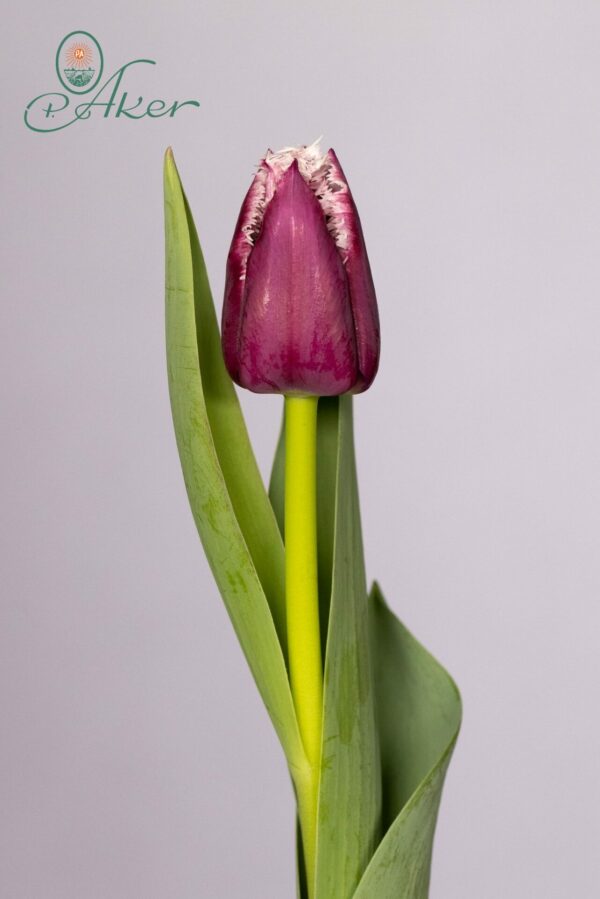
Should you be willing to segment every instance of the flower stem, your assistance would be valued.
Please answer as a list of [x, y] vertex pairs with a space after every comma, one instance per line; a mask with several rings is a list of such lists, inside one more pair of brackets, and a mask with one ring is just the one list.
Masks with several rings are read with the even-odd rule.
[[323, 676], [320, 637], [317, 568], [317, 491], [316, 487], [317, 439], [317, 413], [318, 397], [294, 397], [285, 397], [285, 439], [286, 453], [285, 476], [285, 551], [287, 631], [291, 688], [301, 735], [308, 763], [308, 775], [303, 786], [298, 785], [298, 801], [309, 896], [314, 894], [317, 811], [322, 730]]

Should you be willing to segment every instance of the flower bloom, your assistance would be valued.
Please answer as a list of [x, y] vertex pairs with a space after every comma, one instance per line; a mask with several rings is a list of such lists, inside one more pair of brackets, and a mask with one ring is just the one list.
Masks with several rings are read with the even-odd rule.
[[324, 396], [363, 391], [371, 385], [377, 371], [380, 345], [379, 323], [375, 291], [358, 213], [343, 171], [332, 148], [323, 156], [317, 144], [266, 153], [243, 203], [228, 256], [222, 322], [222, 342], [225, 362], [230, 375], [239, 385], [259, 393]]

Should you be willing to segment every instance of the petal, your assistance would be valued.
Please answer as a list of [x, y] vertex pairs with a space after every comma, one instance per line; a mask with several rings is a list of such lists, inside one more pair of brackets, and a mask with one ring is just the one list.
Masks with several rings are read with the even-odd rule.
[[332, 179], [345, 185], [346, 190], [340, 192], [336, 217], [341, 216], [346, 232], [345, 240], [347, 248], [345, 252], [346, 259], [345, 266], [350, 292], [350, 298], [355, 324], [359, 374], [358, 384], [354, 387], [354, 392], [359, 392], [368, 388], [376, 375], [379, 363], [380, 345], [380, 329], [377, 303], [374, 285], [359, 216], [358, 212], [345, 176], [333, 149], [329, 149], [326, 159], [331, 168]]
[[239, 366], [238, 355], [238, 347], [245, 288], [245, 279], [248, 259], [253, 249], [254, 242], [260, 230], [265, 207], [272, 194], [272, 174], [269, 166], [262, 160], [243, 202], [236, 225], [227, 260], [224, 299], [222, 311], [222, 345], [225, 362], [232, 379], [237, 380]]
[[356, 343], [346, 275], [339, 252], [328, 231], [320, 205], [299, 170], [295, 159], [280, 180], [265, 212], [260, 235], [248, 260], [245, 294], [239, 344], [239, 384], [254, 391], [327, 395], [337, 395], [352, 389], [357, 377]]

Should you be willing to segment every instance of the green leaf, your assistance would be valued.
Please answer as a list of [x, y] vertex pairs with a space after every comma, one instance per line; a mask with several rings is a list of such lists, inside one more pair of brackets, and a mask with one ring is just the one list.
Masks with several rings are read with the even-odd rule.
[[[381, 782], [375, 720], [375, 701], [370, 657], [368, 602], [365, 577], [353, 440], [352, 397], [319, 400], [317, 439], [319, 582], [322, 634], [326, 641], [325, 660], [323, 741], [317, 837], [317, 860], [316, 899], [350, 899], [370, 859], [379, 838]], [[270, 496], [279, 521], [283, 523], [284, 434], [282, 430], [271, 479]]]
[[285, 407], [273, 462], [269, 486], [269, 497], [282, 538], [284, 540], [284, 494], [285, 472]]
[[283, 544], [278, 526], [255, 461], [235, 390], [223, 363], [219, 330], [201, 249], [171, 151], [165, 157], [166, 303], [167, 356], [170, 399], [177, 443], [190, 505], [207, 557], [241, 645], [293, 772], [307, 764], [301, 744], [286, 668], [285, 653], [285, 605]]
[[379, 750], [376, 731], [374, 686], [370, 655], [368, 606], [353, 439], [352, 398], [344, 395], [339, 400], [332, 581], [325, 662], [323, 739], [317, 839], [316, 899], [345, 899], [352, 896], [379, 840], [381, 789]]
[[[344, 661], [332, 668], [330, 655], [353, 643], [348, 634], [361, 618], [360, 585], [364, 580], [356, 479], [353, 454], [350, 398], [319, 401], [318, 439], [320, 600], [326, 597], [327, 569], [335, 569], [326, 663], [329, 667], [325, 698], [325, 729], [334, 738], [325, 744], [322, 789], [323, 820], [319, 820], [318, 898], [352, 896], [356, 899], [427, 899], [432, 848], [442, 786], [460, 726], [461, 702], [457, 687], [442, 666], [424, 649], [388, 609], [376, 584], [370, 598], [370, 635], [378, 735], [380, 745], [382, 802], [380, 820], [382, 839], [376, 849], [371, 841], [372, 857], [357, 886], [357, 877], [366, 865], [358, 847], [368, 842], [359, 813], [367, 791], [373, 791], [366, 801], [368, 821], [378, 793], [378, 784], [373, 785], [374, 768], [367, 764], [367, 777], [361, 786], [362, 766], [339, 736], [347, 736], [349, 717], [356, 702], [356, 690], [370, 682], [368, 676], [353, 677], [351, 660], [365, 656], [355, 645]], [[281, 434], [269, 491], [279, 522], [283, 522], [284, 444]], [[363, 621], [355, 635], [366, 641]], [[298, 864], [301, 870], [301, 841], [297, 840]], [[306, 899], [304, 887], [298, 895]]]
[[416, 640], [388, 609], [378, 587], [374, 585], [371, 596], [371, 623], [383, 781], [383, 821], [386, 832], [355, 893], [355, 899], [427, 899], [428, 894], [433, 840], [437, 816], [445, 775], [459, 731], [461, 718], [461, 699], [455, 684], [446, 671]]

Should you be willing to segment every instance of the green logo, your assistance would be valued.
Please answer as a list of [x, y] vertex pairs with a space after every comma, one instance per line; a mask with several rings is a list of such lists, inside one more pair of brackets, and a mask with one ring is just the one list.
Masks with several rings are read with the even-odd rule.
[[[126, 82], [128, 87], [135, 77], [141, 74], [140, 65], [156, 65], [155, 60], [143, 58], [132, 60], [120, 66], [103, 82], [104, 56], [99, 41], [89, 32], [80, 30], [70, 32], [59, 43], [55, 59], [56, 74], [62, 87], [66, 92], [51, 91], [40, 94], [27, 104], [24, 114], [25, 125], [31, 130], [38, 133], [48, 133], [61, 130], [77, 122], [90, 120], [96, 111], [96, 118], [112, 118], [124, 120], [155, 119], [167, 116], [172, 117], [184, 106], [199, 107], [198, 100], [170, 101], [159, 99], [145, 100], [139, 92], [139, 83], [134, 92], [124, 89]], [[76, 96], [92, 94], [82, 102], [76, 102]]]
[[56, 70], [58, 77], [62, 84], [68, 91], [81, 94], [86, 93], [92, 89], [102, 76], [104, 62], [100, 45], [94, 36], [84, 31], [74, 31], [67, 35], [60, 43], [56, 55]]

